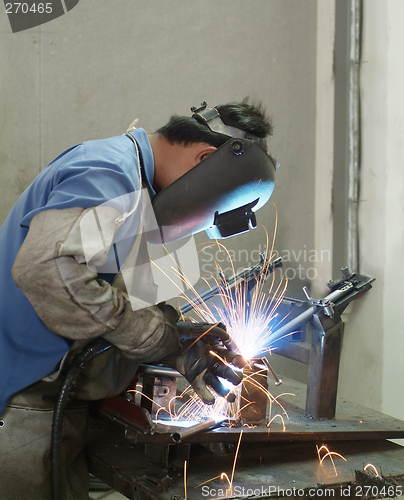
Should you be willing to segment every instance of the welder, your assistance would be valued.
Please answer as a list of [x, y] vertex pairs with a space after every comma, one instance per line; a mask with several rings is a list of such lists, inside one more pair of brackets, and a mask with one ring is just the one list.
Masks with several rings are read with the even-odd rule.
[[[88, 472], [83, 451], [87, 425], [88, 401], [114, 396], [122, 392], [133, 377], [140, 363], [164, 362], [178, 368], [205, 403], [211, 404], [215, 398], [207, 386], [215, 388], [217, 380], [209, 345], [200, 340], [184, 351], [177, 330], [178, 313], [172, 306], [153, 301], [153, 284], [147, 259], [147, 243], [162, 244], [206, 230], [212, 238], [225, 237], [245, 231], [256, 225], [255, 211], [269, 200], [273, 189], [275, 166], [268, 152], [267, 138], [273, 131], [262, 107], [245, 101], [210, 107], [205, 102], [188, 116], [173, 116], [167, 124], [150, 135], [140, 128], [117, 137], [85, 142], [68, 149], [47, 166], [19, 198], [0, 230], [0, 464], [0, 496], [2, 500], [29, 499], [50, 500], [50, 437], [55, 399], [62, 376], [74, 353], [94, 339], [103, 337], [114, 346], [93, 359], [81, 377], [64, 417], [62, 452], [62, 486], [64, 499], [88, 499]], [[152, 210], [153, 225], [142, 196], [147, 192]], [[128, 281], [131, 269], [137, 276]]]

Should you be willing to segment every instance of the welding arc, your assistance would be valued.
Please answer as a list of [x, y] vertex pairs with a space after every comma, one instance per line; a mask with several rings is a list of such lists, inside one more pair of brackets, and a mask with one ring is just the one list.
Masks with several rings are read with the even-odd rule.
[[219, 396], [223, 397], [227, 397], [227, 401], [230, 403], [234, 403], [237, 397], [226, 388], [224, 386], [220, 380], [213, 374], [208, 372], [204, 375], [203, 379], [206, 385], [211, 387]]
[[242, 369], [246, 366], [247, 362], [241, 354], [238, 354], [232, 350], [228, 349], [224, 349], [219, 351], [220, 350], [216, 349], [216, 353], [223, 357], [224, 361], [232, 364], [236, 367], [240, 369]]
[[206, 385], [210, 386], [219, 396], [226, 398], [228, 403], [234, 403], [236, 399], [235, 394], [229, 391], [223, 384], [218, 377], [225, 379], [235, 386], [241, 383], [244, 374], [241, 371], [235, 370], [220, 361], [220, 360], [211, 364], [204, 376], [203, 379]]

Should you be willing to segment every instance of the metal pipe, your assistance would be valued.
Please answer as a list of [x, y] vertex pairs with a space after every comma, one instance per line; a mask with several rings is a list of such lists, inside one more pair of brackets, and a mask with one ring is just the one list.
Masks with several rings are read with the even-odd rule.
[[183, 440], [195, 435], [206, 430], [208, 430], [218, 426], [228, 418], [224, 417], [220, 417], [218, 418], [210, 418], [192, 426], [179, 430], [171, 434], [172, 440], [176, 443], [181, 443]]
[[348, 137], [349, 143], [348, 184], [347, 229], [347, 263], [351, 271], [355, 272], [359, 272], [360, 265], [359, 240], [359, 216], [358, 211], [359, 207], [360, 185], [361, 151], [361, 100], [360, 83], [362, 32], [362, 20], [363, 0], [351, 0], [350, 25], [349, 81], [349, 103]]
[[[313, 314], [321, 310], [322, 306], [317, 305], [309, 308], [301, 314], [292, 320], [276, 331], [272, 333], [270, 338], [271, 344], [277, 340], [292, 332], [296, 328], [305, 323], [313, 316]], [[353, 288], [353, 286], [351, 283], [347, 283], [342, 289], [338, 289], [326, 296], [323, 300], [323, 302], [334, 302], [346, 295], [349, 290]]]

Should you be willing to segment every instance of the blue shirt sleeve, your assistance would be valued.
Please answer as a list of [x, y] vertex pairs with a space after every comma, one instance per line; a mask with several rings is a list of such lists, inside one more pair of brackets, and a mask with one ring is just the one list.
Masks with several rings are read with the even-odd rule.
[[31, 192], [38, 201], [38, 191], [41, 190], [43, 199], [40, 203], [26, 214], [21, 221], [22, 226], [28, 226], [33, 217], [42, 210], [55, 209], [63, 209], [75, 207], [88, 208], [106, 204], [112, 206], [122, 213], [130, 211], [130, 205], [131, 197], [123, 196], [137, 191], [142, 188], [139, 183], [139, 166], [133, 145], [125, 136], [102, 140], [86, 142], [68, 150], [57, 158], [43, 170], [36, 180], [36, 186], [32, 186]]

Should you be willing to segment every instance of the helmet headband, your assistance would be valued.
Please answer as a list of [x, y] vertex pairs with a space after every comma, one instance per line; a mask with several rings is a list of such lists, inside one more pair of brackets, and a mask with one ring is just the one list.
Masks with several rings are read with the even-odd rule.
[[223, 122], [217, 109], [213, 107], [209, 107], [205, 100], [199, 108], [194, 107], [190, 109], [193, 112], [192, 117], [201, 123], [206, 125], [214, 132], [236, 138], [242, 138], [249, 139], [258, 144], [267, 152], [268, 148], [268, 144], [265, 138], [258, 137], [243, 130], [238, 128], [227, 125]]

